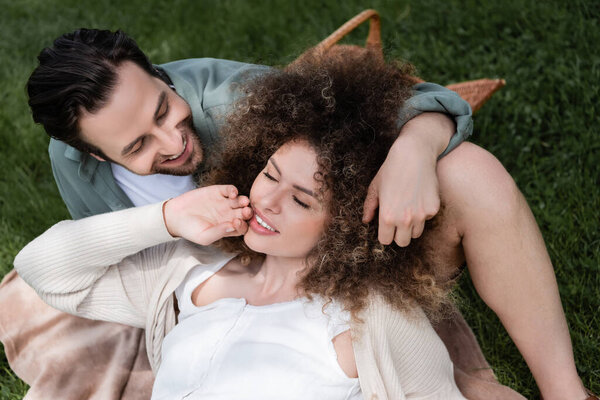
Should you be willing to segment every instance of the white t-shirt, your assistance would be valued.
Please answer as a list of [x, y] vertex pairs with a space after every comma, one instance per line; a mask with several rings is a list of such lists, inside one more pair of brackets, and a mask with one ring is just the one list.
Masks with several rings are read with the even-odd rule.
[[349, 378], [340, 367], [332, 340], [337, 335], [349, 329], [350, 315], [334, 303], [327, 305], [323, 313], [323, 302], [316, 299], [310, 302], [305, 298], [262, 306], [249, 305], [244, 298], [223, 298], [205, 306], [196, 307], [192, 302], [191, 296], [194, 289], [224, 266], [231, 256], [215, 264], [198, 266], [192, 270], [176, 291], [180, 312], [177, 325], [165, 336], [162, 348], [162, 362], [157, 374], [152, 396], [153, 400], [193, 399], [210, 400], [302, 400], [312, 399], [327, 400], [363, 400], [358, 378]]
[[196, 188], [191, 175], [183, 176], [178, 176], [157, 174], [141, 176], [131, 172], [123, 167], [114, 163], [110, 163], [113, 175], [118, 185], [129, 198], [136, 207], [160, 202], [180, 195]]

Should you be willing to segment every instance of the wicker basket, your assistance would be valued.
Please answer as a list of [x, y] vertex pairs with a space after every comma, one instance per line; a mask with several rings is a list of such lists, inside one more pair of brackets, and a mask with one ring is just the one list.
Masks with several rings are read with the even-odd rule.
[[[342, 45], [336, 44], [346, 35], [360, 25], [368, 20], [370, 20], [369, 31], [364, 48], [370, 49], [383, 58], [381, 35], [381, 28], [379, 15], [375, 10], [369, 9], [360, 13], [345, 23], [325, 39], [310, 50], [311, 54], [314, 52], [319, 56], [323, 56], [329, 53], [334, 52], [339, 48], [351, 48], [362, 49], [361, 47], [352, 45]], [[479, 110], [488, 99], [498, 90], [505, 85], [504, 79], [477, 79], [479, 80], [468, 81], [446, 85], [447, 88], [456, 92], [471, 105], [473, 113]], [[291, 64], [298, 62], [309, 53], [304, 53]], [[415, 77], [415, 82], [423, 82], [420, 78]]]

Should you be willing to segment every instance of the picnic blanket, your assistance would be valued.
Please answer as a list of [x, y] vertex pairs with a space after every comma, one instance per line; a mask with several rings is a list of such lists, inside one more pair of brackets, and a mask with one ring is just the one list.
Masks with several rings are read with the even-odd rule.
[[[69, 400], [95, 399], [102, 400], [146, 400], [150, 398], [154, 378], [146, 354], [143, 330], [119, 324], [83, 319], [58, 311], [45, 304], [34, 291], [13, 270], [0, 282], [0, 339], [10, 366], [17, 376], [31, 386], [25, 398], [29, 400], [56, 399]], [[462, 393], [469, 399], [506, 400], [525, 398], [513, 390], [498, 383], [472, 332], [460, 314], [456, 313], [452, 319], [444, 320], [436, 326], [436, 330], [446, 345], [455, 366], [455, 378]]]

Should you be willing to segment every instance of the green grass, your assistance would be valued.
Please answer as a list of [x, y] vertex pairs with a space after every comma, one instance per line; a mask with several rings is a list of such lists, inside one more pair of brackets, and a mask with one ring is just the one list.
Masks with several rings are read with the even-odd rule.
[[[471, 0], [317, 1], [290, 2], [286, 0], [258, 1], [233, 0], [211, 1], [107, 1], [85, 2], [69, 0], [0, 0], [0, 208], [0, 277], [9, 271], [17, 250], [54, 223], [68, 216], [53, 182], [46, 150], [48, 140], [40, 127], [32, 123], [23, 86], [36, 63], [36, 54], [56, 36], [79, 27], [121, 28], [133, 36], [156, 64], [180, 58], [209, 56], [283, 66], [365, 7], [377, 9], [381, 14], [386, 56], [405, 59], [415, 64], [423, 78], [443, 84], [482, 77], [502, 77], [508, 84], [476, 115], [474, 141], [494, 153], [514, 177], [531, 206], [544, 235], [556, 272], [573, 340], [578, 369], [587, 387], [600, 393], [600, 230], [600, 142], [599, 138], [600, 38], [600, 4], [596, 0], [564, 2], [560, 0], [481, 2]], [[494, 315], [479, 300], [467, 276], [459, 287], [465, 313], [500, 380], [532, 399], [539, 394], [523, 360]], [[20, 399], [27, 387], [11, 373], [2, 352], [0, 362], [0, 399]], [[364, 28], [348, 39], [356, 44], [365, 36]]]

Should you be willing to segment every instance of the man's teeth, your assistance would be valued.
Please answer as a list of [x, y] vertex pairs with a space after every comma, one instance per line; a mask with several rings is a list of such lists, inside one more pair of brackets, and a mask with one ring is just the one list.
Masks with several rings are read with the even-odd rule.
[[275, 229], [271, 227], [267, 224], [257, 215], [255, 215], [256, 221], [262, 226], [267, 229], [271, 231], [276, 232], [276, 230]]
[[184, 137], [183, 140], [183, 147], [180, 153], [169, 158], [167, 159], [170, 161], [176, 159], [181, 156], [184, 152], [186, 148], [187, 140], [188, 139]]

